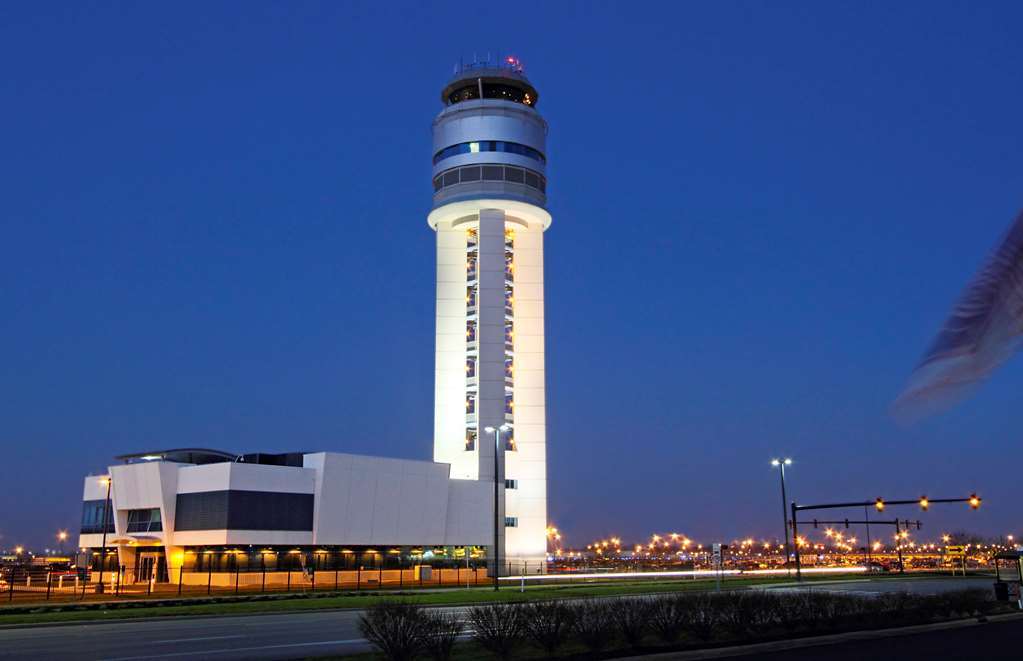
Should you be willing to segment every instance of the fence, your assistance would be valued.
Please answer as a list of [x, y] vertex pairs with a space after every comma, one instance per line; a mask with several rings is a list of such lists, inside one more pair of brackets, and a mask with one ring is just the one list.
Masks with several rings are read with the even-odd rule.
[[406, 589], [464, 587], [490, 584], [486, 567], [433, 567], [428, 564], [397, 568], [384, 567], [327, 570], [301, 569], [271, 570], [257, 568], [248, 570], [237, 567], [232, 571], [195, 570], [186, 568], [163, 569], [159, 577], [151, 565], [140, 566], [121, 566], [112, 571], [87, 570], [53, 571], [44, 567], [12, 566], [0, 568], [0, 600], [7, 601], [93, 600], [97, 599], [225, 595], [283, 592], [356, 591], [380, 589]]

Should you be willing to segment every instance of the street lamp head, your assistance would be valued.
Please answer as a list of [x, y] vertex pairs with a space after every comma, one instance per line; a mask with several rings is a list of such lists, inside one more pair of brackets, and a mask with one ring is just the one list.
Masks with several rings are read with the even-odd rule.
[[505, 432], [509, 431], [512, 427], [507, 423], [503, 423], [499, 428], [500, 431]]
[[787, 458], [785, 459], [784, 460], [784, 465], [788, 466], [792, 464], [792, 460], [791, 458]]
[[486, 426], [484, 429], [485, 432], [489, 434], [493, 434], [495, 432], [495, 428], [491, 426]]
[[778, 467], [781, 463], [782, 462], [778, 459], [772, 459], [771, 461], [771, 465], [775, 467]]

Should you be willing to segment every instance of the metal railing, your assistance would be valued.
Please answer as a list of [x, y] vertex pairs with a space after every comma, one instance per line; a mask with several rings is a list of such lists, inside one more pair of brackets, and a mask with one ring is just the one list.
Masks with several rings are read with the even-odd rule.
[[99, 587], [101, 572], [97, 569], [50, 570], [44, 567], [12, 566], [0, 568], [0, 600], [8, 602], [26, 602], [158, 597], [203, 596], [282, 592], [316, 592], [465, 587], [491, 584], [486, 567], [481, 563], [475, 566], [449, 564], [439, 567], [423, 564], [325, 569], [298, 566], [289, 568], [236, 566], [230, 569], [198, 568], [185, 567], [165, 569], [162, 564], [148, 563], [142, 565], [124, 566], [103, 570], [102, 575], [103, 585]]

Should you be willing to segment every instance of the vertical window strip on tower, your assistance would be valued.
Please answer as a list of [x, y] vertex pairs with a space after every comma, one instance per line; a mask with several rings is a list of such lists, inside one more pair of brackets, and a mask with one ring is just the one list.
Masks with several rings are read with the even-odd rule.
[[466, 312], [467, 317], [466, 340], [466, 404], [465, 451], [475, 451], [479, 432], [479, 422], [475, 407], [475, 403], [478, 392], [478, 381], [476, 369], [479, 355], [476, 334], [477, 318], [478, 280], [478, 261], [479, 255], [478, 230], [468, 228], [466, 238]]
[[514, 433], [514, 305], [514, 230], [506, 229], [504, 250], [505, 260], [505, 400], [504, 421], [510, 428], [505, 435], [505, 450], [515, 450]]

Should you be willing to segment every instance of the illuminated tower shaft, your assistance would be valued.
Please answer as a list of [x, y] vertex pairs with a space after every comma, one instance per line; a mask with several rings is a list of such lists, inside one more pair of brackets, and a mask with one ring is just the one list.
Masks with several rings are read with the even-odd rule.
[[[445, 107], [433, 122], [433, 163], [434, 205], [427, 221], [437, 234], [437, 284], [434, 460], [451, 464], [453, 478], [494, 481], [494, 451], [499, 460], [501, 561], [510, 561], [517, 572], [526, 561], [529, 572], [541, 568], [546, 552], [546, 460], [543, 267], [543, 233], [552, 220], [546, 205], [546, 123], [536, 110], [537, 93], [514, 60], [498, 65], [487, 63], [462, 67], [441, 94]], [[484, 428], [508, 425], [500, 448]]]

